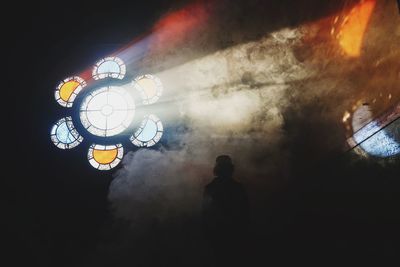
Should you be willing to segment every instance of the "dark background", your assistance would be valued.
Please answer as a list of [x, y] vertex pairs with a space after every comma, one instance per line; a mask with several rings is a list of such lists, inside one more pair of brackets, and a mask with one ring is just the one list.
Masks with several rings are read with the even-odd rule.
[[[155, 21], [166, 11], [184, 5], [185, 1], [148, 1], [126, 3], [117, 1], [107, 2], [44, 2], [26, 4], [18, 1], [3, 9], [3, 13], [12, 15], [2, 17], [4, 54], [7, 60], [5, 76], [3, 106], [7, 125], [3, 126], [5, 149], [2, 156], [8, 160], [3, 163], [2, 187], [5, 206], [2, 218], [5, 228], [6, 259], [15, 265], [46, 266], [73, 266], [94, 252], [97, 244], [113, 219], [107, 199], [108, 187], [112, 177], [110, 172], [98, 172], [85, 161], [86, 146], [80, 146], [74, 151], [62, 151], [53, 146], [49, 137], [50, 126], [63, 114], [53, 99], [53, 90], [57, 83], [67, 75], [85, 69], [99, 58], [108, 54], [139, 35], [149, 30]], [[380, 260], [396, 255], [399, 248], [400, 221], [399, 208], [400, 175], [398, 163], [391, 163], [385, 166], [372, 161], [355, 161], [350, 154], [334, 155], [312, 167], [303, 168], [302, 156], [307, 154], [313, 141], [307, 138], [313, 130], [295, 121], [288, 121], [286, 127], [289, 132], [292, 127], [305, 127], [304, 136], [295, 136], [289, 145], [295, 147], [293, 156], [299, 159], [292, 167], [293, 176], [287, 188], [270, 195], [266, 210], [271, 223], [266, 227], [273, 229], [253, 238], [249, 244], [254, 260], [262, 260], [266, 263], [273, 259], [285, 261], [302, 262], [314, 260], [323, 264], [336, 260], [352, 259], [358, 261], [373, 258]], [[264, 5], [271, 5], [270, 14], [275, 14], [277, 23], [271, 28], [292, 25], [321, 17], [338, 8], [339, 4], [321, 4], [316, 1], [261, 1], [256, 5], [245, 6], [250, 15]], [[258, 37], [249, 35], [241, 41]]]

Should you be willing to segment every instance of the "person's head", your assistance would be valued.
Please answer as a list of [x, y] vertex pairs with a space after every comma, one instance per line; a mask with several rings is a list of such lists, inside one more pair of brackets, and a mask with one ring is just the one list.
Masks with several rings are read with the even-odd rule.
[[232, 159], [227, 155], [221, 155], [216, 158], [216, 162], [214, 168], [214, 175], [218, 177], [224, 177], [231, 178], [233, 174], [234, 168], [234, 164], [233, 166]]

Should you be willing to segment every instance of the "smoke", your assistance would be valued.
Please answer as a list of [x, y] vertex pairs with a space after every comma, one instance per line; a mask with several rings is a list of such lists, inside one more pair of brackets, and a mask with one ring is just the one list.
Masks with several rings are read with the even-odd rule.
[[132, 222], [138, 225], [155, 220], [162, 221], [181, 216], [181, 213], [189, 213], [193, 210], [198, 210], [198, 203], [195, 201], [187, 201], [193, 198], [200, 199], [201, 195], [201, 180], [195, 180], [200, 177], [195, 167], [188, 166], [191, 160], [186, 158], [189, 155], [184, 151], [172, 151], [140, 150], [136, 152], [131, 152], [126, 155], [123, 162], [124, 168], [120, 169], [116, 174], [110, 190], [110, 199], [117, 208], [117, 214], [122, 217], [127, 218]]
[[[157, 73], [166, 88], [162, 101], [168, 104], [163, 112], [163, 124], [184, 125], [187, 130], [183, 132], [171, 126], [166, 134], [178, 140], [178, 145], [172, 149], [167, 146], [158, 150], [140, 150], [136, 152], [129, 152], [111, 184], [109, 197], [116, 216], [135, 222], [148, 219], [169, 220], [178, 218], [180, 214], [199, 215], [202, 188], [212, 179], [212, 168], [215, 157], [222, 153], [232, 155], [236, 165], [236, 177], [244, 182], [250, 192], [263, 191], [267, 194], [285, 185], [294, 165], [312, 166], [317, 161], [331, 152], [340, 151], [346, 139], [342, 125], [342, 117], [348, 107], [363, 99], [369, 100], [377, 93], [370, 88], [370, 84], [376, 83], [377, 77], [368, 78], [368, 70], [363, 70], [359, 62], [370, 65], [377, 60], [390, 61], [399, 54], [383, 59], [379, 47], [371, 45], [365, 47], [369, 55], [360, 60], [344, 61], [329, 37], [320, 36], [325, 32], [330, 33], [328, 21], [333, 21], [333, 17], [325, 20], [300, 26], [296, 28], [285, 28], [269, 34], [258, 40], [232, 46]], [[384, 87], [393, 94], [393, 80], [389, 78]], [[378, 36], [382, 28], [376, 27], [370, 36]], [[252, 194], [254, 206], [259, 199], [260, 195]], [[177, 52], [172, 60], [180, 56]], [[376, 12], [385, 10], [386, 5]], [[355, 79], [354, 73], [360, 76]], [[383, 25], [391, 23], [387, 20]]]
[[[164, 138], [173, 137], [177, 144], [169, 146], [167, 141], [156, 149], [144, 149], [129, 153], [125, 156], [121, 167], [115, 174], [109, 190], [109, 198], [115, 217], [129, 222], [129, 233], [142, 234], [141, 242], [150, 235], [154, 237], [161, 226], [171, 226], [164, 236], [156, 238], [158, 242], [170, 242], [163, 255], [168, 255], [177, 243], [183, 242], [169, 239], [186, 236], [177, 234], [180, 230], [195, 233], [200, 233], [196, 221], [200, 216], [203, 187], [212, 180], [212, 169], [215, 157], [221, 154], [230, 154], [234, 161], [236, 178], [244, 183], [250, 198], [253, 229], [256, 233], [269, 217], [263, 214], [266, 206], [265, 201], [272, 193], [286, 186], [289, 179], [293, 177], [297, 167], [311, 166], [331, 153], [339, 153], [346, 139], [341, 118], [354, 104], [364, 100], [370, 101], [380, 94], [384, 96], [391, 92], [392, 102], [400, 99], [394, 82], [397, 72], [390, 68], [399, 56], [394, 45], [384, 57], [380, 51], [383, 46], [367, 42], [365, 49], [369, 55], [355, 60], [345, 60], [329, 36], [329, 21], [333, 21], [333, 17], [325, 20], [290, 28], [284, 28], [263, 36], [257, 40], [234, 45], [203, 56], [201, 51], [208, 50], [203, 47], [193, 50], [189, 61], [155, 73], [163, 82], [165, 89], [161, 104], [165, 109], [161, 115], [164, 125], [173, 125], [167, 128]], [[370, 38], [382, 37], [382, 27], [394, 22], [388, 19], [370, 33]], [[382, 73], [374, 73], [377, 60], [383, 67]], [[178, 51], [169, 57], [174, 63], [181, 56]], [[386, 37], [392, 44], [399, 39], [399, 35]], [[371, 90], [379, 83], [381, 91]], [[196, 236], [194, 241], [201, 245], [201, 238]], [[200, 255], [204, 249], [195, 248]], [[382, 75], [390, 78], [383, 81]], [[186, 228], [178, 228], [184, 223]], [[122, 237], [125, 241], [131, 237]]]
[[[295, 29], [284, 29], [258, 41], [240, 45], [227, 49], [156, 74], [162, 80], [167, 92], [166, 96], [179, 110], [179, 118], [167, 118], [167, 121], [180, 120], [189, 130], [179, 136], [180, 141], [179, 150], [141, 150], [129, 153], [122, 162], [123, 168], [117, 172], [111, 185], [109, 197], [115, 208], [116, 215], [137, 222], [146, 218], [165, 220], [178, 217], [180, 213], [198, 214], [201, 202], [202, 187], [212, 179], [212, 168], [215, 157], [220, 154], [230, 154], [236, 162], [238, 176], [250, 183], [269, 182], [267, 175], [277, 175], [277, 168], [286, 162], [286, 156], [282, 144], [284, 138], [283, 131], [283, 112], [288, 104], [285, 97], [290, 81], [303, 79], [310, 75], [296, 59], [293, 52], [293, 47], [301, 39], [301, 32]], [[270, 157], [279, 151], [280, 156]], [[171, 133], [176, 136], [180, 133]]]

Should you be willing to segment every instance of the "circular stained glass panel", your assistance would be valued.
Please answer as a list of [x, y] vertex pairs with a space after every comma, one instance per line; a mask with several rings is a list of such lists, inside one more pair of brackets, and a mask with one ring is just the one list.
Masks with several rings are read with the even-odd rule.
[[126, 73], [126, 68], [125, 64], [120, 58], [116, 57], [107, 57], [102, 59], [96, 63], [93, 69], [92, 74], [93, 79], [98, 80], [102, 79], [107, 78], [123, 79]]
[[69, 149], [73, 148], [77, 146], [83, 141], [83, 137], [77, 132], [73, 124], [72, 119], [71, 117], [61, 118], [52, 128], [51, 131], [51, 139], [52, 141], [58, 148], [63, 149]]
[[135, 112], [135, 104], [130, 94], [123, 88], [115, 86], [106, 86], [98, 89], [86, 96], [82, 103], [80, 111], [80, 119], [84, 127], [91, 133], [97, 136], [107, 137], [116, 135], [122, 132], [129, 127], [133, 119]]
[[160, 120], [157, 116], [153, 115], [150, 115], [145, 117], [145, 118], [142, 122], [139, 128], [135, 133], [130, 139], [133, 144], [139, 147], [150, 147], [154, 145], [159, 142], [162, 136], [163, 132], [163, 126]]

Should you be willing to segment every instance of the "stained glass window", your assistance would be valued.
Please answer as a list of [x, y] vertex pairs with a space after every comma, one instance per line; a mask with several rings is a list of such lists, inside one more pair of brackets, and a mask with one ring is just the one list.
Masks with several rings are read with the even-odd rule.
[[110, 145], [104, 145], [92, 144], [88, 151], [88, 159], [90, 164], [95, 168], [99, 170], [109, 170], [115, 167], [119, 164], [122, 159], [123, 155], [123, 148], [122, 144]]
[[147, 105], [148, 104], [152, 104], [156, 102], [160, 97], [161, 96], [163, 91], [163, 87], [161, 82], [160, 79], [155, 76], [149, 74], [145, 74], [147, 75], [140, 76], [136, 78], [133, 82], [133, 83], [135, 87], [140, 93], [142, 98], [143, 104]]
[[357, 108], [352, 117], [352, 126], [353, 134], [347, 141], [350, 146], [355, 149], [354, 151], [362, 155], [369, 155], [382, 158], [392, 157], [400, 154], [400, 105], [397, 105], [378, 117], [377, 118], [373, 118], [371, 107], [365, 103], [364, 105]]
[[[70, 77], [62, 81], [58, 86], [55, 92], [55, 100], [64, 107], [71, 107], [80, 92], [78, 116], [82, 126], [87, 130], [83, 134], [93, 135], [103, 137], [104, 139], [121, 134], [131, 126], [135, 113], [135, 106], [134, 97], [138, 92], [132, 92], [132, 86], [139, 92], [142, 104], [147, 105], [157, 102], [162, 95], [163, 85], [158, 77], [147, 74], [130, 81], [130, 86], [117, 86], [103, 83], [93, 83], [90, 90], [81, 91], [87, 84], [83, 79], [77, 76]], [[99, 170], [109, 170], [117, 166], [123, 157], [123, 144], [107, 145], [91, 144], [87, 155], [90, 165]], [[138, 130], [131, 136], [130, 140], [136, 147], [151, 147], [161, 140], [163, 132], [163, 126], [159, 118], [153, 114], [144, 117]], [[78, 145], [83, 141], [83, 137], [76, 130], [72, 122], [72, 117], [65, 117], [58, 121], [51, 130], [51, 140], [58, 147], [62, 149], [69, 149]], [[111, 56], [99, 60], [92, 69], [92, 76], [94, 80], [109, 79], [124, 79], [126, 72], [125, 63], [118, 57]]]
[[107, 137], [116, 135], [122, 132], [129, 127], [133, 119], [135, 111], [135, 104], [130, 94], [124, 88], [113, 86], [106, 86], [98, 89], [86, 96], [82, 103], [80, 111], [80, 119], [84, 127], [91, 133], [97, 136]]
[[73, 124], [72, 119], [71, 117], [61, 118], [52, 128], [51, 131], [51, 139], [54, 144], [59, 148], [64, 149], [69, 149], [73, 148], [77, 146], [83, 141], [83, 137], [77, 132]]
[[142, 122], [139, 128], [135, 133], [130, 139], [133, 144], [139, 147], [150, 147], [154, 145], [159, 142], [162, 136], [163, 132], [163, 126], [160, 120], [157, 116], [153, 115], [149, 115], [145, 117], [145, 118]]
[[55, 98], [57, 102], [61, 105], [65, 107], [72, 107], [74, 101], [76, 97], [82, 89], [86, 86], [86, 82], [81, 78], [77, 76], [73, 76], [65, 79], [58, 85], [55, 91]]
[[353, 139], [354, 137], [355, 142], [359, 143], [361, 148], [369, 154], [378, 157], [389, 157], [394, 156], [400, 154], [400, 143], [396, 140], [400, 135], [400, 119], [398, 119], [385, 129], [381, 129], [381, 128], [376, 121], [373, 121], [363, 128], [354, 134]]
[[123, 79], [126, 73], [126, 67], [124, 63], [120, 58], [116, 57], [106, 57], [97, 62], [94, 67], [92, 73], [93, 79], [98, 80], [110, 77], [110, 78]]

